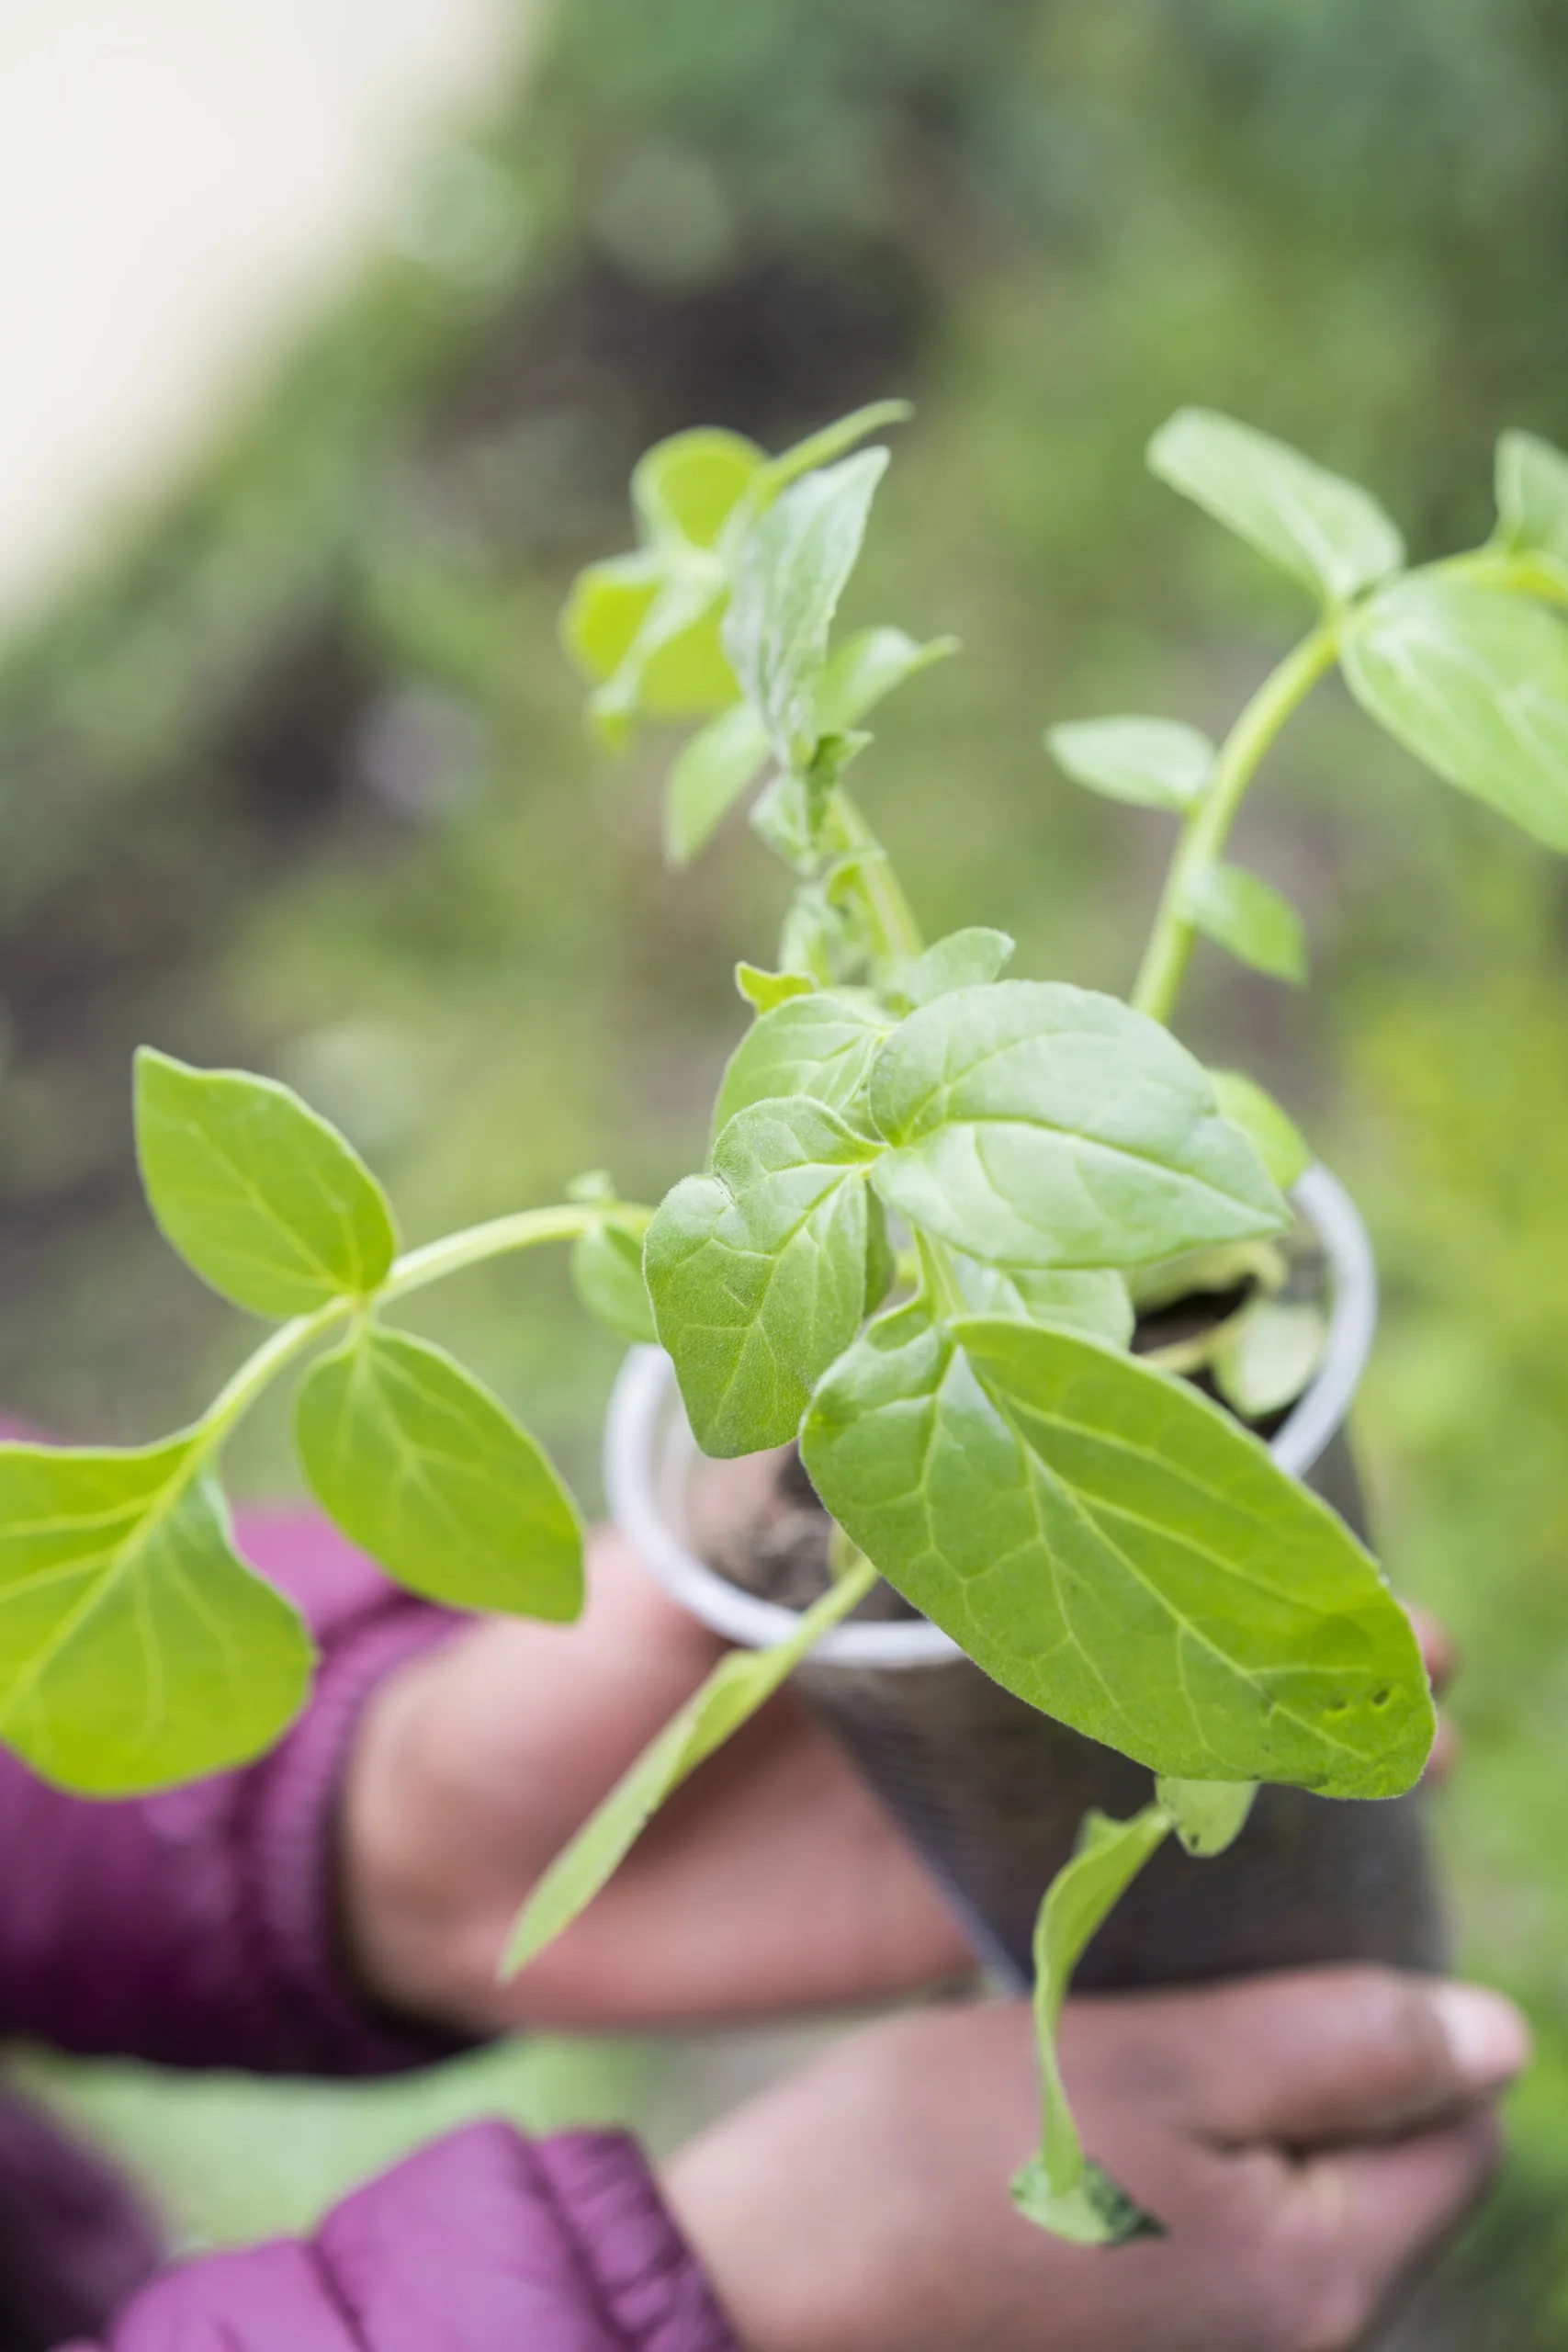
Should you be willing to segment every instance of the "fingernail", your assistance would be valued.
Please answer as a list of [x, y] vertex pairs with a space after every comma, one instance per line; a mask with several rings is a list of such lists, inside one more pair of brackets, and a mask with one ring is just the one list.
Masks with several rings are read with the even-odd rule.
[[1432, 1997], [1458, 2073], [1478, 2089], [1494, 2089], [1514, 2079], [1528, 2064], [1531, 2052], [1530, 2033], [1524, 2018], [1513, 2004], [1498, 1993], [1479, 1986], [1451, 1984], [1435, 1988]]

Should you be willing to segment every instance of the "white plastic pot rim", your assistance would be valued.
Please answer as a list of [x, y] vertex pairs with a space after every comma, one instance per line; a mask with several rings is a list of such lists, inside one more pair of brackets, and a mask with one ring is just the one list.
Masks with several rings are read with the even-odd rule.
[[[687, 1469], [698, 1453], [679, 1407], [671, 1359], [657, 1346], [639, 1346], [629, 1351], [614, 1387], [606, 1422], [604, 1471], [609, 1510], [616, 1525], [667, 1590], [696, 1617], [739, 1646], [765, 1649], [787, 1638], [799, 1625], [796, 1612], [743, 1591], [709, 1567], [690, 1550], [660, 1498], [660, 1474]], [[1309, 1473], [1346, 1418], [1370, 1356], [1378, 1314], [1376, 1270], [1366, 1229], [1348, 1193], [1325, 1168], [1314, 1165], [1295, 1184], [1292, 1197], [1322, 1242], [1333, 1279], [1328, 1335], [1319, 1370], [1271, 1441], [1269, 1450], [1279, 1466], [1297, 1477]], [[840, 1624], [812, 1651], [812, 1662], [851, 1668], [932, 1666], [964, 1655], [945, 1633], [923, 1618]], [[676, 1458], [661, 1463], [661, 1431]]]

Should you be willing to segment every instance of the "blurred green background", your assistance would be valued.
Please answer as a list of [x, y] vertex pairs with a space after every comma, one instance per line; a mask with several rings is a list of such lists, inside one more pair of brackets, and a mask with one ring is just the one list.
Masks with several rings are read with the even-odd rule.
[[[852, 616], [962, 635], [967, 650], [892, 704], [862, 786], [931, 932], [980, 920], [1017, 933], [1021, 973], [1126, 985], [1167, 846], [1163, 822], [1076, 797], [1038, 748], [1046, 719], [1132, 707], [1221, 726], [1303, 621], [1293, 592], [1145, 475], [1144, 440], [1184, 400], [1231, 409], [1370, 482], [1427, 555], [1486, 532], [1492, 438], [1507, 423], [1568, 439], [1568, 17], [1513, 0], [561, 0], [543, 54], [482, 126], [443, 138], [421, 169], [401, 239], [282, 367], [186, 490], [12, 644], [0, 670], [0, 989], [10, 1028], [0, 1120], [0, 1387], [10, 1407], [74, 1434], [151, 1437], [204, 1398], [242, 1335], [152, 1236], [133, 1183], [125, 1066], [137, 1041], [285, 1076], [354, 1135], [390, 1182], [411, 1239], [538, 1198], [601, 1162], [645, 1198], [692, 1164], [714, 1073], [742, 1023], [729, 967], [771, 951], [782, 883], [740, 825], [686, 878], [660, 870], [655, 794], [667, 744], [608, 765], [586, 739], [553, 619], [573, 566], [626, 543], [625, 475], [648, 439], [689, 423], [723, 423], [775, 444], [865, 398], [914, 395]], [[1385, 1272], [1386, 1322], [1359, 1429], [1392, 1573], [1457, 1634], [1464, 1769], [1438, 1807], [1463, 1962], [1523, 1998], [1542, 2042], [1505, 2188], [1400, 2344], [1559, 2346], [1568, 2316], [1568, 874], [1389, 747], [1333, 687], [1292, 731], [1244, 825], [1242, 850], [1307, 912], [1315, 973], [1304, 997], [1205, 960], [1184, 1016], [1194, 1042], [1269, 1081], [1363, 1203]], [[632, 2112], [666, 2133], [693, 2102], [698, 2059], [560, 2049], [511, 2053], [407, 2093], [181, 2091], [30, 2060], [30, 2073], [152, 2165], [183, 2230], [226, 2236], [289, 2221], [391, 2144], [479, 2099], [540, 2120]], [[475, 1275], [424, 1316], [532, 1415], [592, 1493], [597, 1421], [616, 1349], [573, 1309], [559, 1267]], [[248, 1436], [236, 1472], [253, 1492], [289, 1476], [278, 1421]], [[277, 2165], [277, 2118], [321, 2160]]]

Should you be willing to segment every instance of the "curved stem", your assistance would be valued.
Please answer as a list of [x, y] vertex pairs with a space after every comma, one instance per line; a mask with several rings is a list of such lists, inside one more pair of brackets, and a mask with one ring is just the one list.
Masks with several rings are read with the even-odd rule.
[[862, 896], [879, 956], [896, 959], [918, 957], [925, 944], [919, 924], [886, 852], [856, 803], [840, 788], [835, 796], [834, 810], [845, 851], [862, 860]]
[[230, 1378], [197, 1425], [192, 1471], [221, 1446], [235, 1425], [281, 1371], [341, 1325], [378, 1305], [390, 1303], [474, 1265], [542, 1243], [574, 1239], [605, 1222], [640, 1234], [653, 1212], [637, 1204], [588, 1203], [520, 1212], [464, 1230], [405, 1254], [395, 1261], [385, 1282], [370, 1298], [335, 1298], [310, 1315], [297, 1317], [276, 1329]]
[[1170, 866], [1153, 931], [1131, 1000], [1134, 1009], [1168, 1023], [1182, 983], [1197, 933], [1184, 911], [1190, 885], [1221, 854], [1247, 789], [1282, 726], [1338, 657], [1337, 623], [1326, 620], [1270, 673], [1244, 710], [1221, 750], [1210, 787], [1184, 826]]

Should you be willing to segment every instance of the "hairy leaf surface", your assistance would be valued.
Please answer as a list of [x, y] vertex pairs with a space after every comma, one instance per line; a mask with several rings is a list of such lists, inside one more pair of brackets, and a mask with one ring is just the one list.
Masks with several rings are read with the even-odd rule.
[[1206, 1244], [1279, 1229], [1285, 1208], [1247, 1139], [1218, 1115], [1212, 1081], [1167, 1030], [1113, 999], [1057, 983], [1010, 982], [954, 991], [908, 1017], [880, 1049], [871, 1071], [871, 1109], [878, 1129], [894, 1148], [878, 1165], [874, 1180], [886, 1204], [914, 1225], [992, 1264], [1044, 1268], [1129, 1266]]
[[1148, 453], [1151, 470], [1280, 566], [1331, 600], [1346, 600], [1399, 570], [1404, 560], [1404, 539], [1379, 503], [1361, 488], [1325, 469], [1274, 437], [1211, 411], [1187, 408], [1177, 414], [1153, 437]]
[[418, 1339], [371, 1325], [313, 1366], [299, 1387], [295, 1435], [310, 1489], [344, 1532], [408, 1589], [451, 1606], [570, 1622], [582, 1604], [582, 1530], [576, 1506], [541, 1448], [492, 1395], [444, 1351]]
[[214, 1481], [192, 1465], [192, 1441], [182, 1439], [128, 1452], [0, 1445], [0, 1736], [47, 1781], [96, 1797], [128, 1796], [230, 1768], [265, 1750], [297, 1714], [308, 1690], [312, 1653], [307, 1628], [291, 1604], [245, 1566], [234, 1549], [222, 1497]]
[[802, 1094], [845, 1114], [863, 1086], [874, 1054], [889, 1029], [890, 1020], [870, 998], [826, 991], [794, 995], [760, 1016], [739, 1045], [725, 1071], [714, 1114], [716, 1136], [739, 1111], [764, 1101]]
[[136, 1134], [142, 1182], [155, 1219], [171, 1246], [220, 1295], [261, 1315], [284, 1317], [310, 1312], [339, 1296], [369, 1295], [387, 1277], [396, 1249], [396, 1232], [382, 1188], [348, 1143], [285, 1086], [242, 1072], [197, 1070], [144, 1046], [136, 1057]]
[[1494, 808], [1551, 847], [1568, 851], [1568, 628], [1528, 600], [1464, 583], [1416, 575], [1380, 594], [1359, 615], [1343, 650], [1348, 683], [1369, 713], [1445, 779]]
[[919, 1007], [958, 989], [987, 984], [998, 979], [1016, 952], [1016, 943], [1006, 932], [976, 925], [953, 933], [902, 966], [897, 976], [898, 991], [912, 1009]]
[[873, 497], [888, 460], [885, 448], [862, 451], [822, 471], [807, 473], [787, 489], [750, 532], [741, 551], [724, 632], [725, 648], [745, 694], [763, 722], [774, 754], [786, 769], [805, 766], [818, 739], [817, 699], [826, 663], [829, 634], [839, 602], [861, 550]]
[[915, 1605], [946, 1629], [988, 1674], [1037, 1708], [1177, 1779], [1288, 1781], [1348, 1798], [1393, 1795], [1412, 1785], [1425, 1764], [1435, 1728], [1427, 1681], [1409, 1625], [1371, 1559], [1332, 1511], [1275, 1467], [1265, 1448], [1185, 1385], [1074, 1335], [988, 1317], [936, 1326], [918, 1304], [875, 1322], [820, 1382], [803, 1431], [804, 1458], [818, 1494], [853, 1542]]
[[793, 1438], [816, 1379], [851, 1340], [864, 1311], [868, 1276], [868, 1225], [864, 1171], [876, 1148], [820, 1104], [797, 1099], [760, 1102], [736, 1115], [719, 1136], [712, 1176], [688, 1178], [666, 1196], [649, 1230], [644, 1262], [660, 1338], [673, 1360], [691, 1425], [705, 1452], [720, 1457], [752, 1452]]

